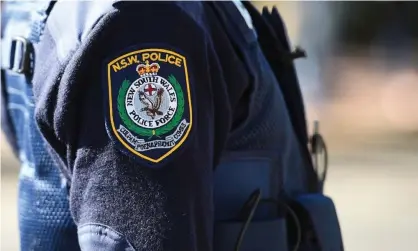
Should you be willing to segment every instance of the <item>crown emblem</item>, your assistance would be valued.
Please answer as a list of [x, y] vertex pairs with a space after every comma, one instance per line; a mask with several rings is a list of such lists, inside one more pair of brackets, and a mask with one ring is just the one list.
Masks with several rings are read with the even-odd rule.
[[158, 63], [151, 63], [150, 65], [148, 60], [144, 62], [146, 63], [144, 64], [139, 64], [136, 68], [137, 73], [142, 77], [142, 76], [146, 76], [157, 75], [158, 71], [159, 71], [160, 67]]

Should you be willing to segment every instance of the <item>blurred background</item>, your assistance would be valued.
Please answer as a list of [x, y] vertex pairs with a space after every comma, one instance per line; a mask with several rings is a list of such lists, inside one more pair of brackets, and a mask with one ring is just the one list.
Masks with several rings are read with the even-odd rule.
[[[320, 129], [326, 140], [330, 154], [330, 168], [325, 190], [335, 201], [340, 219], [346, 251], [409, 251], [418, 250], [418, 16], [418, 2], [258, 2], [254, 4], [259, 8], [276, 5], [284, 18], [292, 45], [301, 45], [307, 52], [309, 58], [296, 60], [296, 65], [310, 123], [314, 120], [321, 120]], [[1, 250], [18, 250], [16, 195], [18, 164], [2, 136], [1, 148]]]

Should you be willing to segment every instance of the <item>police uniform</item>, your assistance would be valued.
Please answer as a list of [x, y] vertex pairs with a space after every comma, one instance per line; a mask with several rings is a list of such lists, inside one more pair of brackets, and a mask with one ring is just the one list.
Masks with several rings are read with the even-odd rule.
[[[5, 73], [5, 99], [9, 118], [6, 124], [12, 131], [8, 135], [22, 161], [20, 199], [22, 211], [20, 219], [22, 250], [78, 250], [68, 245], [79, 245], [82, 250], [258, 250], [286, 250], [294, 247], [289, 242], [286, 214], [276, 202], [279, 195], [293, 196], [311, 192], [306, 146], [302, 147], [295, 133], [286, 103], [276, 77], [259, 44], [259, 39], [246, 8], [239, 2], [63, 2], [45, 6], [39, 27], [37, 36], [29, 39], [34, 49], [24, 57], [28, 70], [21, 74]], [[24, 45], [15, 39], [11, 41], [15, 48]], [[35, 215], [31, 210], [33, 206], [38, 209]]]

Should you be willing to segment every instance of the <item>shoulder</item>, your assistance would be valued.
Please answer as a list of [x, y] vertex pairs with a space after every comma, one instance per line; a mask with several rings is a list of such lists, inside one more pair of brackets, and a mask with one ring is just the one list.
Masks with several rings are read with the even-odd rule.
[[[204, 33], [206, 28], [204, 13], [204, 3], [199, 1], [185, 2], [158, 2], [114, 1], [58, 1], [55, 5], [48, 19], [46, 27], [50, 36], [54, 43], [57, 51], [58, 57], [61, 62], [65, 61], [81, 44], [86, 42], [92, 33], [103, 30], [111, 29], [112, 24], [119, 24], [117, 25], [137, 23], [138, 30], [145, 26], [151, 26], [156, 22], [187, 23], [188, 26], [192, 26]], [[121, 25], [120, 29], [123, 30]]]
[[149, 11], [153, 12], [158, 13], [160, 18], [164, 18], [164, 14], [168, 18], [173, 15], [180, 15], [188, 19], [192, 22], [199, 26], [204, 26], [204, 9], [206, 5], [204, 2], [197, 1], [183, 2], [181, 1], [159, 2], [139, 1], [141, 2], [133, 1], [116, 1], [113, 5], [117, 10], [123, 13], [131, 12], [133, 11], [138, 12]]

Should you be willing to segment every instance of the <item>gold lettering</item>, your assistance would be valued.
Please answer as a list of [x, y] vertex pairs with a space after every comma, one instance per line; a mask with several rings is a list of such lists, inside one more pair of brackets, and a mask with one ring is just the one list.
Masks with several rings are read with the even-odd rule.
[[[169, 55], [167, 60], [170, 64], [174, 64], [175, 63], [174, 59], [175, 61], [175, 57], [173, 55]], [[171, 60], [172, 59], [174, 60]]]
[[175, 65], [179, 67], [181, 67], [181, 58], [176, 58]]
[[161, 58], [161, 55], [163, 54], [159, 53], [158, 61], [165, 62], [167, 62], [167, 54], [165, 54], [165, 58], [163, 58], [165, 59]]
[[117, 63], [116, 63], [112, 65], [112, 67], [115, 73], [116, 72], [118, 71], [121, 70], [121, 68], [119, 64]]
[[128, 65], [125, 59], [122, 59], [120, 62], [122, 66], [122, 68], [126, 68]]
[[156, 53], [151, 53], [150, 58], [152, 61], [157, 61], [158, 59], [158, 54]]
[[143, 53], [142, 56], [142, 61], [144, 61], [150, 57], [150, 54], [148, 53]]
[[133, 55], [135, 56], [130, 56], [128, 59], [129, 65], [133, 64], [134, 63], [139, 63], [137, 56], [138, 55]]
[[[142, 53], [141, 56], [141, 61], [144, 62], [147, 60], [163, 62], [166, 62], [177, 66], [180, 67], [182, 66], [182, 59], [174, 55], [171, 55], [167, 53], [157, 52], [153, 52], [149, 53]], [[136, 63], [140, 63], [138, 60], [137, 55], [128, 58], [129, 65], [135, 62]], [[122, 61], [118, 63], [122, 64], [122, 68], [126, 67]]]

